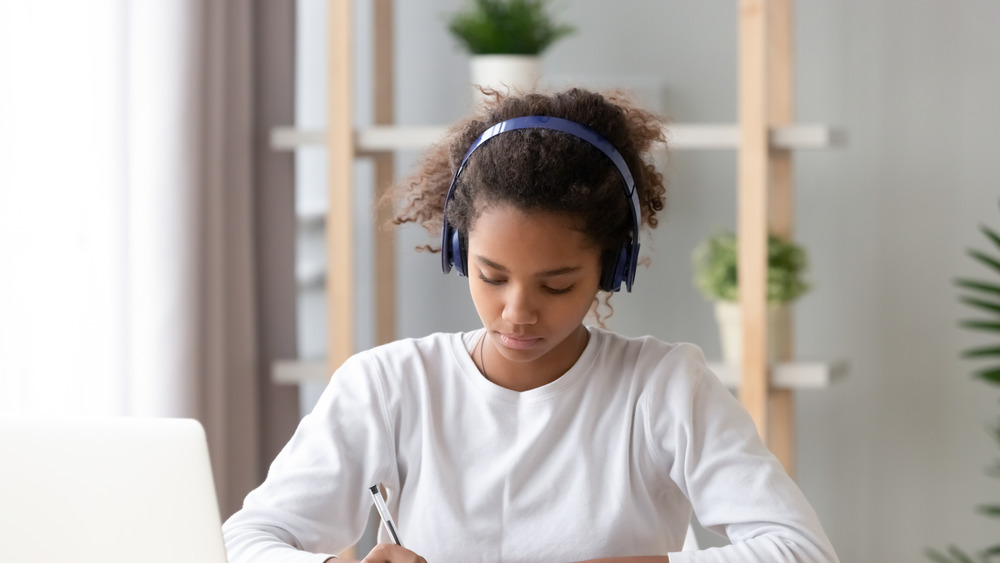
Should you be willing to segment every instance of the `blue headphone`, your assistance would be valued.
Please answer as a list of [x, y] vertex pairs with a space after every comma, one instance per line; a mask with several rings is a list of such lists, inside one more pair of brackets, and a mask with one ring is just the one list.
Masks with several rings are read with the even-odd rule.
[[520, 129], [549, 129], [563, 132], [585, 141], [599, 150], [611, 160], [622, 178], [625, 195], [630, 201], [629, 209], [632, 221], [632, 232], [629, 240], [622, 245], [613, 264], [602, 272], [599, 288], [606, 291], [619, 291], [623, 280], [629, 293], [633, 285], [639, 250], [639, 228], [640, 204], [634, 180], [624, 159], [609, 141], [592, 129], [574, 121], [548, 116], [526, 116], [503, 121], [489, 128], [476, 139], [465, 154], [451, 183], [445, 199], [442, 235], [442, 270], [447, 274], [454, 267], [461, 276], [467, 276], [466, 253], [462, 237], [458, 231], [449, 225], [447, 218], [447, 207], [453, 196], [458, 179], [473, 152], [492, 138], [504, 132]]

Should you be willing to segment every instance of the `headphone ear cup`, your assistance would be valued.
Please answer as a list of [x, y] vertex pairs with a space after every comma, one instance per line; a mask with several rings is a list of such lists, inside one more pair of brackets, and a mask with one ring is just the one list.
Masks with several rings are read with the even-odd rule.
[[443, 222], [441, 244], [441, 256], [442, 272], [447, 275], [453, 267], [454, 263], [452, 252], [452, 247], [451, 242], [453, 230], [445, 217]]
[[599, 288], [602, 290], [610, 292], [616, 292], [620, 291], [622, 282], [625, 278], [627, 272], [629, 259], [627, 246], [622, 246], [616, 254], [608, 262], [602, 273], [602, 277]]
[[465, 242], [465, 237], [462, 236], [457, 229], [453, 229], [450, 244], [450, 249], [451, 259], [456, 270], [460, 276], [467, 276], [466, 262], [467, 260], [467, 252]]

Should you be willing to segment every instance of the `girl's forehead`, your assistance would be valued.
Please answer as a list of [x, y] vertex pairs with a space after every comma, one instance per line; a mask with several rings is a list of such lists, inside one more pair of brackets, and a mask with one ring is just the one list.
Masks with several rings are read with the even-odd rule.
[[469, 234], [470, 260], [479, 256], [500, 264], [565, 261], [589, 260], [597, 251], [596, 245], [580, 230], [572, 217], [559, 213], [540, 211], [525, 211], [509, 205], [490, 206], [480, 213]]

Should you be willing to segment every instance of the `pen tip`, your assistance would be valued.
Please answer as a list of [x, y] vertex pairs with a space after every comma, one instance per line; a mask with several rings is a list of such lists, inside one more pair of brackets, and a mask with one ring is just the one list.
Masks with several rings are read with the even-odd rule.
[[370, 491], [374, 494], [379, 494], [378, 485], [374, 485], [370, 487]]

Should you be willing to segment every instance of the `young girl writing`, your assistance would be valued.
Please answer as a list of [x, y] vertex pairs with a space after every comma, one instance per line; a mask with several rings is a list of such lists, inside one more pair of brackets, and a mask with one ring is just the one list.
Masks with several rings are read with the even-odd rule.
[[[231, 562], [322, 562], [359, 540], [371, 509], [370, 486], [383, 485], [402, 546], [383, 532], [366, 562], [563, 562], [593, 560], [640, 562], [729, 561], [837, 561], [836, 556], [807, 500], [762, 443], [748, 415], [710, 371], [698, 347], [620, 335], [583, 323], [600, 293], [632, 288], [642, 226], [655, 227], [664, 203], [663, 177], [647, 159], [653, 144], [663, 140], [661, 121], [622, 98], [575, 89], [552, 95], [496, 96], [478, 115], [459, 124], [428, 154], [415, 174], [396, 188], [404, 203], [397, 223], [417, 222], [442, 236], [442, 269], [468, 276], [471, 296], [484, 327], [473, 331], [400, 341], [357, 354], [337, 370], [319, 402], [272, 465], [268, 477], [223, 528]], [[729, 537], [732, 545], [703, 551], [680, 551], [693, 512], [704, 527]]]

